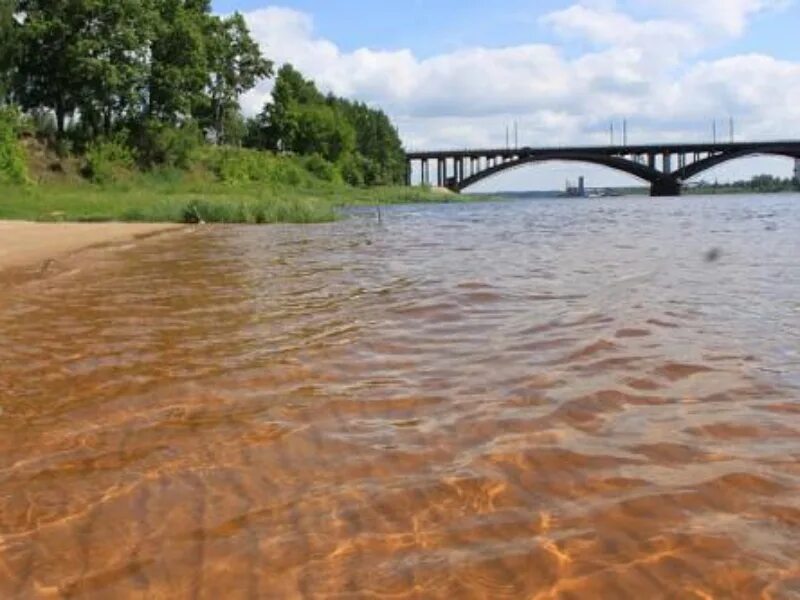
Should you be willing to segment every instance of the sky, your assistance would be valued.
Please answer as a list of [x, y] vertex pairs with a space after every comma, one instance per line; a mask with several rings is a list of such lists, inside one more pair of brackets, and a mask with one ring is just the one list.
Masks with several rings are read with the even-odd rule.
[[[383, 108], [394, 120], [408, 150], [504, 146], [506, 128], [518, 123], [520, 145], [545, 146], [609, 143], [612, 121], [618, 136], [626, 119], [631, 143], [711, 140], [714, 119], [721, 137], [728, 137], [729, 119], [734, 118], [736, 140], [800, 139], [800, 0], [493, 0], [282, 0], [214, 0], [214, 9], [221, 14], [242, 12], [266, 56], [278, 63], [291, 62], [324, 89]], [[558, 188], [582, 175], [594, 186], [636, 184], [629, 176], [597, 167], [554, 163], [527, 167], [486, 180], [476, 191]], [[704, 179], [725, 181], [764, 172], [789, 177], [793, 165], [789, 159], [759, 158], [734, 162], [704, 175]], [[270, 97], [272, 82], [265, 81], [242, 99], [245, 112], [253, 115]]]

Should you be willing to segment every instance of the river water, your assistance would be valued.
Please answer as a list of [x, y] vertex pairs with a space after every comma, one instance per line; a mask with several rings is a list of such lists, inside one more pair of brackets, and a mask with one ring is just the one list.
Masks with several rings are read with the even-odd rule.
[[785, 598], [800, 597], [800, 196], [659, 199], [545, 200], [359, 210], [342, 222], [318, 226], [206, 227], [79, 260], [42, 279], [4, 287], [0, 301], [0, 597], [184, 598]]

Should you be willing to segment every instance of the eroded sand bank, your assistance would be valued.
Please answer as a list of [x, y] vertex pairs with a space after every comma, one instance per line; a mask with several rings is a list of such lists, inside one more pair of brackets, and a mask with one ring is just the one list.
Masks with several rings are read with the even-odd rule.
[[0, 270], [38, 265], [49, 259], [57, 259], [63, 256], [92, 246], [130, 241], [137, 238], [180, 228], [180, 225], [172, 224], [95, 223], [39, 223], [20, 221], [0, 221]]

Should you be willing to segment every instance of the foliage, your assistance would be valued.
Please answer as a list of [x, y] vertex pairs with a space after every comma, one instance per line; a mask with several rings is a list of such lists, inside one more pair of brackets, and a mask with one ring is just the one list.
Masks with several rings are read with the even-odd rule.
[[18, 11], [25, 16], [23, 25], [17, 28], [18, 60], [17, 70], [14, 75], [14, 95], [24, 109], [47, 108], [53, 110], [56, 115], [58, 133], [63, 134], [67, 118], [75, 111], [81, 90], [79, 64], [75, 58], [78, 54], [79, 37], [84, 31], [84, 12], [77, 6], [54, 8], [53, 3], [46, 0], [18, 0]]
[[77, 58], [76, 62], [81, 75], [77, 83], [81, 92], [76, 102], [81, 122], [90, 133], [89, 137], [110, 136], [116, 122], [121, 119], [138, 117], [141, 106], [141, 95], [146, 85], [148, 45], [152, 28], [152, 16], [148, 9], [148, 3], [140, 0], [102, 0], [97, 7], [88, 2], [84, 4], [86, 12], [84, 24], [87, 32], [79, 34], [76, 46]]
[[[402, 183], [405, 171], [404, 153], [396, 130], [384, 112], [322, 92], [291, 65], [283, 65], [277, 75], [272, 100], [256, 118], [245, 121], [239, 105], [242, 95], [273, 74], [273, 63], [264, 57], [241, 15], [219, 16], [212, 13], [211, 0], [0, 0], [0, 108], [12, 101], [24, 111], [23, 132], [31, 144], [43, 143], [30, 168], [64, 173], [63, 164], [80, 165], [88, 179], [109, 189], [136, 178], [135, 168], [182, 180], [183, 174], [201, 173], [223, 186], [263, 185], [283, 193], [290, 189], [339, 190], [344, 182], [357, 186]], [[24, 152], [18, 140], [20, 121], [4, 121], [1, 126], [3, 180], [26, 181]], [[239, 206], [238, 218], [260, 220], [284, 219], [282, 215], [248, 206]]]
[[782, 178], [767, 174], [754, 175], [750, 180], [741, 180], [730, 183], [710, 183], [705, 181], [701, 181], [693, 187], [687, 188], [687, 191], [695, 193], [776, 193], [800, 190], [800, 182], [792, 178]]
[[197, 123], [190, 121], [179, 125], [175, 125], [151, 119], [146, 121], [139, 127], [135, 128], [131, 135], [131, 145], [135, 150], [139, 163], [148, 168], [157, 167], [175, 167], [183, 169], [189, 168], [201, 145], [202, 139], [201, 133]]
[[208, 169], [222, 182], [229, 185], [238, 185], [257, 182], [269, 184], [275, 186], [297, 186], [309, 182], [309, 178], [297, 161], [289, 157], [240, 148], [222, 148], [208, 150], [205, 160]]
[[16, 37], [15, 21], [13, 16], [14, 10], [14, 0], [0, 0], [0, 105], [7, 101], [11, 91], [11, 78], [15, 63]]
[[147, 86], [146, 103], [146, 117], [176, 124], [182, 118], [196, 115], [196, 111], [205, 103], [204, 92], [208, 81], [207, 40], [209, 5], [203, 0], [186, 1], [180, 0], [159, 0], [154, 3], [154, 24], [150, 48], [151, 53]]
[[291, 152], [305, 155], [318, 154], [328, 161], [338, 163], [345, 181], [354, 185], [373, 185], [401, 183], [405, 175], [405, 157], [397, 132], [384, 112], [331, 95], [323, 96], [312, 81], [307, 80], [290, 65], [284, 65], [278, 72], [272, 99], [257, 118], [249, 124], [246, 143], [256, 148]]
[[18, 140], [18, 132], [19, 114], [13, 109], [5, 108], [0, 110], [0, 182], [21, 184], [28, 181], [25, 153]]
[[313, 154], [305, 158], [304, 163], [305, 169], [315, 177], [323, 181], [338, 183], [342, 183], [342, 177], [335, 165], [328, 161], [318, 154]]
[[134, 166], [134, 156], [128, 147], [119, 140], [97, 141], [90, 146], [86, 154], [86, 174], [90, 180], [96, 183], [106, 184], [115, 181], [128, 174]]
[[215, 134], [218, 145], [225, 145], [237, 147], [241, 147], [248, 134], [248, 124], [246, 120], [240, 112], [231, 108], [225, 111], [222, 117], [222, 122], [220, 131]]
[[365, 182], [365, 177], [364, 172], [365, 168], [364, 164], [365, 160], [361, 155], [349, 154], [340, 159], [337, 164], [343, 179], [348, 185], [355, 186], [363, 186]]
[[2, 9], [10, 0], [0, 0], [0, 33], [11, 27], [15, 39], [4, 35], [0, 48], [0, 67], [6, 66], [6, 49], [12, 46], [18, 59], [12, 87], [14, 95], [25, 110], [46, 109], [55, 115], [59, 138], [65, 135], [69, 118], [75, 116], [81, 123], [74, 131], [79, 145], [146, 121], [156, 120], [176, 126], [188, 120], [196, 120], [220, 141], [225, 141], [224, 129], [227, 119], [239, 110], [239, 97], [272, 73], [272, 63], [264, 58], [240, 14], [224, 18], [212, 14], [209, 0], [20, 0], [16, 1], [19, 24]]
[[272, 62], [262, 57], [257, 43], [251, 38], [242, 14], [236, 13], [230, 17], [211, 21], [208, 48], [209, 82], [204, 122], [213, 133], [218, 143], [231, 142], [227, 127], [230, 116], [238, 113], [239, 99], [243, 93], [252, 88], [261, 80], [272, 75]]

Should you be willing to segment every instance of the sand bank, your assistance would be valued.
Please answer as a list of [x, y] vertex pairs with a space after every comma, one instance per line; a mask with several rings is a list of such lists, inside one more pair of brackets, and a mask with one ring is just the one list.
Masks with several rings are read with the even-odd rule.
[[57, 259], [65, 255], [93, 246], [131, 241], [137, 238], [180, 228], [182, 226], [171, 224], [87, 223], [39, 223], [20, 221], [0, 221], [0, 270], [38, 265], [50, 259]]

